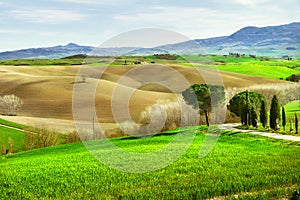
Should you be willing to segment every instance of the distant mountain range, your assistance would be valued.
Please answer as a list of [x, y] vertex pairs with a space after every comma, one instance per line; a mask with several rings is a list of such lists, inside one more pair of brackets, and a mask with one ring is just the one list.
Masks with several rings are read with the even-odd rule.
[[90, 46], [81, 46], [73, 43], [63, 46], [58, 46], [43, 48], [35, 48], [12, 51], [4, 52], [0, 53], [0, 60], [14, 59], [19, 58], [60, 58], [73, 55], [80, 54], [107, 56], [130, 55], [148, 55], [164, 53], [179, 54], [217, 54], [240, 53], [251, 54], [261, 56], [281, 57], [286, 56], [290, 56], [294, 58], [300, 58], [300, 22], [285, 25], [262, 27], [261, 28], [250, 26], [242, 29], [229, 36], [218, 37], [205, 39], [199, 39], [173, 44], [164, 45], [154, 48], [131, 47], [109, 48], [98, 48]]

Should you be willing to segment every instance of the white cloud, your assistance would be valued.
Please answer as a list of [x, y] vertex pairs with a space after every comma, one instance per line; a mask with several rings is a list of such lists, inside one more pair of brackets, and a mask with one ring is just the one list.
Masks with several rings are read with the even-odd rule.
[[[117, 22], [125, 27], [136, 26], [132, 29], [138, 28], [151, 27], [173, 30], [192, 38], [204, 38], [216, 36], [221, 36], [231, 34], [232, 30], [236, 30], [240, 27], [236, 24], [234, 27], [233, 24], [232, 19], [234, 19], [234, 14], [223, 12], [220, 16], [220, 11], [210, 9], [202, 8], [178, 7], [154, 7], [151, 13], [146, 13], [142, 12], [134, 15], [119, 15], [114, 17]], [[147, 10], [151, 10], [150, 8]]]
[[26, 30], [11, 29], [0, 29], [0, 34], [30, 34], [34, 32]]
[[[217, 36], [224, 36], [229, 35], [243, 27], [251, 25], [258, 26], [274, 25], [289, 22], [291, 17], [284, 12], [279, 15], [274, 15], [274, 10], [279, 9], [276, 7], [268, 7], [268, 9], [259, 6], [252, 9], [244, 9], [237, 12], [233, 12], [229, 9], [220, 10], [220, 9], [215, 10], [206, 8], [192, 7], [151, 7], [147, 9], [147, 11], [142, 10], [135, 14], [130, 14], [118, 15], [114, 17], [115, 21], [126, 30], [149, 27], [168, 29], [179, 32], [186, 35], [191, 38], [205, 38]], [[236, 0], [241, 1], [243, 0]]]
[[55, 10], [47, 9], [43, 10], [39, 9], [35, 10], [27, 9], [29, 10], [13, 10], [9, 12], [15, 17], [15, 18], [28, 21], [30, 22], [39, 23], [52, 23], [57, 24], [69, 22], [79, 21], [85, 18], [87, 16], [86, 15], [79, 13], [69, 11], [61, 10]]
[[0, 34], [4, 34], [17, 35], [32, 35], [49, 36], [57, 36], [59, 33], [59, 35], [63, 35], [65, 33], [61, 33], [56, 31], [41, 31], [33, 30], [25, 29], [27, 30], [21, 29], [1, 29], [0, 27]]
[[97, 4], [97, 1], [95, 0], [56, 0], [54, 1], [61, 2], [71, 3], [84, 4]]
[[198, 8], [176, 7], [154, 7], [152, 8], [148, 8], [149, 13], [145, 12], [141, 12], [134, 15], [119, 15], [114, 17], [115, 20], [124, 26], [134, 25], [137, 27], [154, 27], [158, 28], [171, 29], [177, 31], [181, 31], [186, 30], [184, 31], [192, 32], [197, 31], [199, 36], [199, 27], [203, 35], [207, 35], [204, 33], [208, 31], [207, 28], [211, 26], [211, 23], [215, 21], [214, 19], [218, 14], [216, 11], [203, 8]]
[[269, 1], [270, 3], [270, 0], [230, 0], [231, 2], [247, 6], [255, 6], [266, 3]]
[[[53, 1], [60, 2], [71, 3], [78, 4], [95, 5], [112, 5], [116, 4], [127, 3], [128, 5], [128, 1], [124, 0], [55, 0]], [[131, 3], [133, 3], [132, 1]]]

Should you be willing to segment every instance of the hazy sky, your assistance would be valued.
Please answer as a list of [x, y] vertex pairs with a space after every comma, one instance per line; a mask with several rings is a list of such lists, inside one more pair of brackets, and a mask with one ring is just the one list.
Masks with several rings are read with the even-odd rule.
[[4, 51], [25, 48], [36, 47], [53, 46], [72, 42], [84, 45], [90, 45], [97, 46], [114, 36], [124, 32], [142, 28], [155, 28], [166, 29], [178, 32], [192, 39], [208, 38], [208, 37], [229, 35], [243, 27], [248, 26], [262, 26], [277, 25], [300, 21], [300, 0], [197, 0], [152, 0], [148, 1], [144, 0], [0, 0], [0, 51]]

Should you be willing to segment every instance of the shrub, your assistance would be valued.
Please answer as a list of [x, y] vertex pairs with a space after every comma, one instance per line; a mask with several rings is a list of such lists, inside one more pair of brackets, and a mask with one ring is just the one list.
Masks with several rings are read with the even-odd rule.
[[[138, 124], [134, 122], [129, 121], [125, 121], [121, 123], [120, 122], [119, 127], [120, 129], [124, 135], [138, 135], [140, 132], [141, 126]], [[122, 135], [120, 134], [122, 133], [115, 130], [115, 137]]]
[[300, 74], [293, 74], [285, 79], [288, 81], [295, 82], [299, 82], [300, 80]]
[[[195, 109], [191, 106], [186, 104], [182, 98], [177, 101], [163, 100], [158, 100], [156, 104], [150, 106], [143, 112], [142, 112], [139, 120], [137, 123], [132, 121], [125, 121], [119, 124], [119, 129], [122, 131], [123, 135], [134, 135], [154, 133], [173, 129], [179, 127], [190, 126], [194, 126], [199, 124], [199, 111]], [[116, 134], [119, 132], [115, 131], [113, 132]]]
[[0, 113], [4, 115], [13, 116], [15, 116], [17, 112], [21, 107], [23, 103], [20, 98], [14, 95], [6, 95], [2, 97], [0, 97]]
[[52, 146], [59, 144], [61, 136], [61, 135], [55, 132], [40, 128], [33, 128], [31, 127], [24, 131], [25, 135], [23, 136], [25, 137], [24, 142], [24, 149], [26, 150], [30, 150], [38, 148], [42, 148]]
[[[153, 133], [154, 128], [162, 125], [160, 130], [156, 129], [154, 132], [164, 131], [173, 129], [179, 127], [198, 125], [199, 123], [199, 110], [195, 109], [190, 105], [186, 104], [183, 99], [179, 99], [178, 101], [160, 100], [155, 104], [147, 109], [142, 115], [141, 121], [145, 127], [147, 127], [146, 133]], [[145, 124], [146, 120], [149, 122]]]
[[70, 132], [69, 134], [65, 135], [65, 139], [64, 144], [68, 144], [72, 143], [81, 142], [81, 139], [76, 131], [72, 131], [74, 132]]
[[290, 199], [291, 200], [299, 200], [300, 198], [300, 190], [295, 190], [297, 191], [294, 191]]
[[178, 56], [169, 54], [156, 54], [153, 56], [159, 59], [170, 60], [176, 60]]

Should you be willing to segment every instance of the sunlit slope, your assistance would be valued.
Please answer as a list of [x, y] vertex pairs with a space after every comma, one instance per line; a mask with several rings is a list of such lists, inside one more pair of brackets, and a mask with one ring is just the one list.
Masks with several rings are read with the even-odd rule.
[[[124, 94], [133, 94], [129, 97], [130, 113], [136, 118], [143, 109], [160, 99], [174, 99], [173, 93], [180, 93], [183, 88], [182, 79], [188, 84], [199, 83], [211, 83], [222, 84], [223, 80], [225, 87], [244, 87], [252, 85], [263, 84], [278, 83], [279, 81], [272, 79], [243, 75], [227, 72], [220, 72], [210, 69], [185, 67], [181, 66], [163, 67], [156, 65], [134, 67], [130, 66], [122, 67], [109, 67], [104, 72], [104, 67], [89, 67], [85, 82], [80, 81], [80, 77], [75, 81], [79, 66], [0, 66], [0, 95], [10, 94], [14, 94], [18, 96], [23, 100], [24, 104], [20, 112], [21, 115], [37, 117], [68, 119], [72, 119], [72, 98], [74, 86], [81, 88], [83, 93], [91, 94], [93, 86], [97, 86], [95, 97], [96, 107], [98, 119], [102, 122], [113, 122], [113, 117], [111, 111], [111, 99], [116, 88], [120, 91], [124, 91]], [[81, 109], [84, 110], [88, 100], [86, 95], [82, 95], [82, 100]], [[181, 80], [173, 76], [174, 71], [182, 76]], [[135, 74], [134, 71], [142, 67], [147, 67], [146, 73], [142, 69]], [[126, 105], [127, 100], [119, 99], [116, 102]], [[165, 87], [171, 83], [173, 88]], [[103, 72], [100, 80], [99, 72]], [[155, 83], [150, 83], [153, 79]], [[222, 79], [218, 78], [221, 74]]]
[[[220, 137], [214, 149], [204, 158], [199, 158], [199, 151], [203, 143], [205, 136], [201, 130], [198, 130], [194, 141], [180, 158], [165, 168], [157, 171], [145, 173], [129, 173], [110, 168], [99, 161], [89, 153], [83, 144], [79, 143], [29, 151], [6, 156], [0, 156], [0, 199], [116, 199], [204, 199], [239, 196], [248, 199], [280, 199], [291, 197], [292, 193], [299, 188], [299, 155], [300, 151], [298, 143], [294, 143], [250, 135], [246, 133], [228, 133]], [[166, 135], [139, 139], [114, 139], [110, 141], [124, 150], [139, 153], [147, 153], [159, 150], [167, 146], [175, 137]], [[100, 141], [92, 141], [88, 143], [95, 154], [108, 155], [107, 160], [117, 158], [117, 156], [112, 157], [112, 148]], [[172, 144], [179, 148], [185, 144], [183, 140]], [[190, 128], [185, 134], [192, 134], [195, 130]], [[153, 158], [153, 164], [160, 161]], [[128, 163], [135, 167], [134, 163]], [[142, 169], [146, 166], [138, 166]]]

